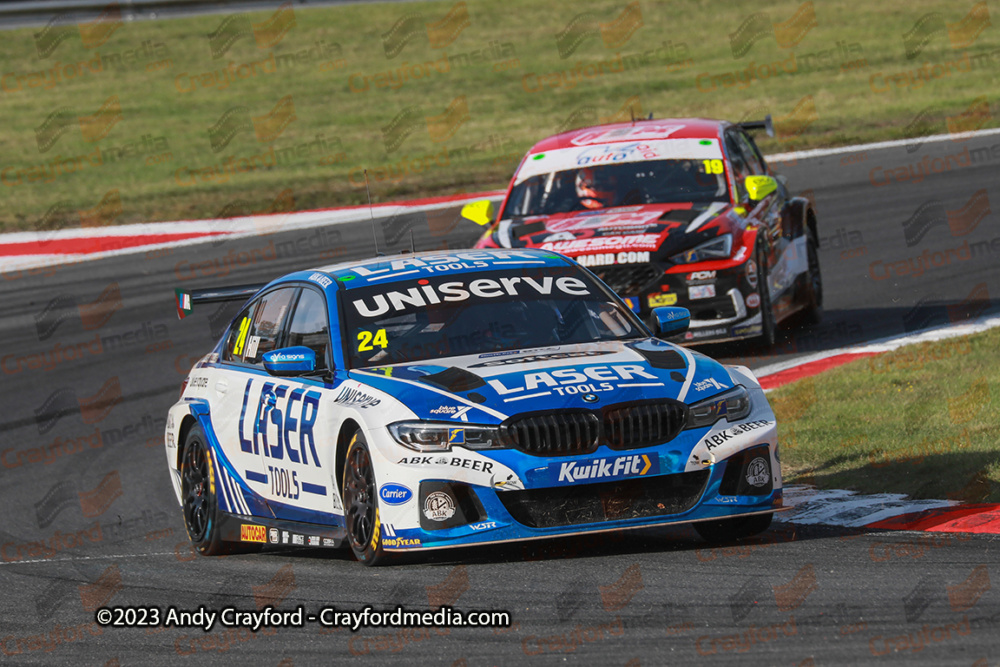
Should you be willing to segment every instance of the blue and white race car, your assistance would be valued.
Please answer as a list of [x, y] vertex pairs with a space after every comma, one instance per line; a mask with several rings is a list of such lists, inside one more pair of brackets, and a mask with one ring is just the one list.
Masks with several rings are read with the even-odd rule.
[[[289, 274], [266, 285], [176, 293], [181, 317], [196, 303], [249, 298], [214, 350], [195, 364], [168, 415], [165, 440], [168, 468], [192, 544], [206, 556], [255, 545], [349, 546], [359, 561], [374, 565], [393, 552], [506, 542], [692, 522], [702, 536], [715, 542], [763, 532], [783, 506], [775, 417], [757, 381], [747, 368], [722, 365], [697, 352], [660, 340], [607, 286], [573, 260], [551, 251], [498, 249], [404, 255], [343, 263]], [[685, 308], [655, 308], [660, 338], [684, 332], [690, 318]]]

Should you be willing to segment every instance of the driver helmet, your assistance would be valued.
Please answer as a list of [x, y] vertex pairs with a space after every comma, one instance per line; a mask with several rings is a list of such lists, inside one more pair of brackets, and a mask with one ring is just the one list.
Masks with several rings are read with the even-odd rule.
[[617, 184], [617, 178], [603, 170], [599, 170], [589, 167], [578, 170], [576, 177], [576, 191], [582, 205], [589, 209], [597, 209], [611, 206], [614, 201]]

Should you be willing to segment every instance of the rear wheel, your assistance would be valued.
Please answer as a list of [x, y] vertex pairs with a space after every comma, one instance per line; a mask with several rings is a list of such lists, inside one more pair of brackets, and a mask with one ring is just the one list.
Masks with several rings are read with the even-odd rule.
[[809, 231], [807, 235], [808, 279], [807, 289], [808, 301], [804, 314], [807, 324], [817, 324], [822, 320], [823, 312], [823, 291], [818, 252], [818, 243], [813, 232]]
[[343, 500], [348, 541], [357, 560], [367, 565], [376, 565], [387, 557], [381, 545], [381, 527], [378, 510], [376, 483], [370, 454], [364, 436], [359, 432], [353, 436], [347, 452], [343, 476]]
[[196, 424], [190, 430], [186, 438], [181, 461], [181, 488], [183, 515], [188, 535], [194, 548], [200, 553], [207, 556], [222, 554], [227, 551], [226, 543], [221, 540], [218, 522], [218, 508], [213, 479], [213, 466], [204, 431], [200, 425]]
[[719, 520], [697, 522], [692, 525], [702, 538], [709, 542], [716, 543], [729, 542], [758, 534], [767, 530], [771, 523], [773, 514], [769, 513], [742, 517], [737, 517]]

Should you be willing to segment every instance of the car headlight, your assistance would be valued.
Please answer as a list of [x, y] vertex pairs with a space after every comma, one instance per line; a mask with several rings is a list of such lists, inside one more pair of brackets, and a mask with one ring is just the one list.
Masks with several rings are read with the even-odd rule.
[[712, 259], [729, 258], [732, 250], [733, 239], [731, 234], [726, 234], [719, 237], [703, 243], [689, 250], [677, 254], [669, 258], [673, 262], [679, 264], [693, 263]]
[[717, 395], [700, 401], [689, 406], [687, 423], [684, 428], [695, 428], [713, 425], [720, 418], [724, 417], [730, 422], [742, 419], [749, 415], [751, 408], [749, 393], [741, 384], [733, 388]]
[[454, 445], [462, 446], [471, 449], [488, 449], [501, 447], [497, 427], [470, 425], [463, 424], [459, 426], [443, 423], [413, 421], [411, 422], [397, 422], [389, 425], [388, 429], [397, 443], [419, 452], [448, 451]]

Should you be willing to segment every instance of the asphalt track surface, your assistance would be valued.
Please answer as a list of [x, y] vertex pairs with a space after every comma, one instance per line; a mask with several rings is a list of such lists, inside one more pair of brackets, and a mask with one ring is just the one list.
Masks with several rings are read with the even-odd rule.
[[[553, 664], [567, 660], [605, 665], [716, 664], [996, 664], [1000, 646], [1000, 573], [996, 537], [853, 531], [776, 522], [768, 533], [740, 544], [711, 549], [688, 527], [444, 552], [370, 570], [339, 551], [299, 550], [205, 559], [191, 553], [164, 465], [162, 422], [191, 363], [210, 348], [234, 312], [212, 310], [176, 321], [171, 288], [258, 282], [336, 258], [372, 256], [372, 228], [366, 223], [272, 234], [0, 276], [3, 345], [0, 430], [0, 591], [0, 661], [29, 664], [331, 664]], [[1000, 240], [977, 254], [954, 249], [1000, 238], [996, 212], [962, 217], [961, 210], [980, 189], [996, 198], [1000, 149], [917, 182], [879, 184], [886, 169], [993, 145], [999, 137], [812, 159], [780, 166], [795, 191], [812, 190], [819, 212], [827, 313], [821, 326], [789, 330], [774, 352], [731, 346], [713, 348], [713, 353], [752, 365], [940, 324], [982, 312], [1000, 289]], [[419, 611], [437, 605], [510, 611], [515, 625], [502, 629], [405, 630], [367, 627], [355, 633], [313, 625], [258, 633], [230, 630], [97, 628], [93, 610], [102, 604], [255, 609], [271, 604], [284, 610], [405, 606]], [[410, 229], [418, 249], [466, 247], [478, 232], [451, 210], [376, 221], [381, 247], [395, 251], [409, 246]], [[886, 275], [882, 267], [926, 251], [952, 257], [919, 275]], [[27, 368], [29, 359], [44, 359], [47, 368]]]

